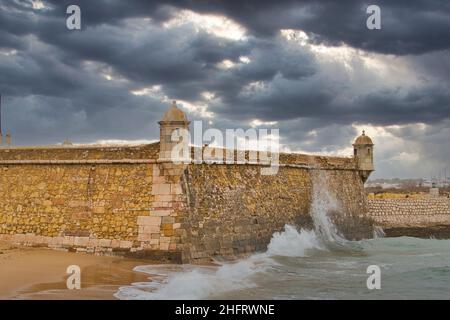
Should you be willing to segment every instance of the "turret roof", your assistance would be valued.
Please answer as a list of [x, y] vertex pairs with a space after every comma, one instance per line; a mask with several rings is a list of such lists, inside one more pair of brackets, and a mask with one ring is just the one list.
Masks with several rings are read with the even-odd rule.
[[173, 101], [172, 105], [169, 110], [165, 113], [161, 121], [165, 122], [172, 121], [181, 121], [186, 122], [188, 121], [186, 116], [184, 112], [177, 107], [176, 102], [177, 101]]
[[369, 136], [365, 135], [365, 131], [363, 129], [362, 135], [359, 136], [355, 141], [354, 145], [373, 145], [372, 139]]

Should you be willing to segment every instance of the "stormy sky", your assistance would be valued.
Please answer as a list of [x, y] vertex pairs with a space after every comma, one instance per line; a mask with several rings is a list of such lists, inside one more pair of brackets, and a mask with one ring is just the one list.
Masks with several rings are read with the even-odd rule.
[[[3, 131], [11, 130], [14, 145], [56, 144], [68, 139], [77, 143], [92, 143], [117, 141], [144, 142], [158, 138], [158, 121], [172, 100], [176, 100], [191, 120], [203, 120], [206, 126], [218, 128], [279, 128], [283, 149], [311, 153], [352, 155], [352, 141], [364, 129], [374, 139], [376, 168], [372, 178], [391, 177], [431, 177], [450, 169], [450, 2], [446, 0], [346, 1], [244, 1], [44, 0], [1, 0], [0, 5], [0, 90], [3, 108]], [[381, 9], [381, 30], [368, 30], [366, 7], [376, 3]], [[81, 8], [81, 30], [68, 30], [66, 8], [74, 3]]]

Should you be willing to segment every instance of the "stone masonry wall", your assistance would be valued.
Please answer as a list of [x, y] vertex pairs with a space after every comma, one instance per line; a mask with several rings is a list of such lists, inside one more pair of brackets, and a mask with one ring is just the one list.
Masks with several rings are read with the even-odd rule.
[[420, 227], [436, 225], [450, 225], [450, 198], [439, 197], [441, 198], [409, 199], [368, 199], [368, 216], [374, 219], [377, 224], [383, 227], [405, 227], [420, 226]]
[[[293, 224], [306, 228], [312, 228], [310, 209], [312, 193], [311, 170], [291, 167], [280, 167], [277, 175], [260, 175], [260, 167], [244, 165], [190, 165], [184, 178], [188, 191], [188, 203], [189, 209], [181, 221], [185, 233], [182, 242], [188, 244], [183, 251], [183, 259], [187, 261], [204, 262], [215, 256], [232, 257], [251, 252], [265, 250], [274, 232], [282, 230], [285, 224]], [[373, 235], [370, 223], [365, 225], [366, 229], [355, 230], [346, 218], [353, 220], [364, 214], [365, 207], [363, 185], [357, 171], [347, 170], [325, 170], [326, 178], [342, 207], [341, 218], [343, 230], [356, 238], [369, 237]]]
[[367, 237], [369, 233], [368, 224], [360, 223], [365, 207], [363, 186], [353, 158], [333, 158], [282, 154], [278, 175], [260, 175], [261, 166], [253, 164], [198, 164], [180, 165], [158, 161], [158, 144], [132, 147], [65, 147], [0, 149], [0, 239], [26, 245], [47, 246], [75, 251], [128, 253], [167, 262], [205, 262], [216, 256], [230, 257], [265, 249], [273, 233], [281, 230], [286, 223], [312, 228], [312, 220], [309, 213], [312, 194], [312, 172], [324, 172], [329, 187], [343, 207], [336, 220], [341, 230], [351, 238]]
[[32, 164], [8, 165], [0, 168], [0, 239], [24, 245], [64, 248], [72, 251], [132, 253], [160, 261], [165, 260], [181, 263], [179, 213], [184, 208], [185, 198], [180, 183], [183, 167], [167, 163], [130, 163], [116, 164]]
[[21, 165], [0, 167], [0, 230], [1, 238], [36, 245], [47, 244], [57, 247], [78, 247], [80, 251], [99, 251], [115, 248], [129, 249], [138, 246], [138, 217], [148, 212], [152, 202], [152, 166], [143, 164], [123, 165]]

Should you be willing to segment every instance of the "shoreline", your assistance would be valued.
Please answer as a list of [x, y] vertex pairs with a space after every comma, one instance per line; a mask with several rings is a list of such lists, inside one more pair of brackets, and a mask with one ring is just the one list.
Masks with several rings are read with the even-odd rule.
[[404, 226], [382, 227], [386, 237], [400, 237], [404, 236], [411, 237], [426, 239], [432, 238], [439, 239], [450, 239], [450, 224], [445, 225], [443, 223], [442, 225], [420, 226]]
[[[148, 281], [148, 275], [133, 271], [134, 267], [140, 265], [151, 264], [146, 260], [129, 259], [123, 257], [94, 255], [61, 251], [48, 248], [35, 248], [16, 246], [0, 242], [0, 300], [17, 299], [34, 299], [38, 300], [45, 299], [56, 300], [75, 299], [116, 299], [113, 295], [120, 286], [135, 282]], [[68, 290], [66, 286], [66, 280], [69, 275], [65, 273], [69, 265], [78, 265], [81, 270], [81, 290]]]

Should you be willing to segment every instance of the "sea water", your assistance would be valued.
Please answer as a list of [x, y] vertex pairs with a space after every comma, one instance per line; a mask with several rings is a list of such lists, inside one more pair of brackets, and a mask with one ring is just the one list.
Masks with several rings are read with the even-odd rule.
[[[149, 281], [121, 287], [115, 296], [121, 299], [450, 299], [450, 240], [420, 239], [407, 237], [393, 238], [380, 238], [349, 243], [347, 247], [329, 249], [312, 231], [302, 230], [298, 231], [292, 226], [286, 226], [284, 232], [275, 234], [266, 252], [232, 263], [228, 263], [215, 267], [207, 267], [187, 265], [167, 265], [139, 266], [134, 270], [149, 274]], [[381, 271], [381, 289], [368, 290], [366, 283], [368, 278], [367, 267], [371, 265], [378, 265]]]
[[[311, 213], [314, 223], [314, 230], [298, 229], [294, 226], [286, 225], [284, 231], [274, 234], [266, 251], [232, 263], [221, 263], [217, 266], [167, 265], [145, 265], [136, 267], [135, 270], [149, 275], [149, 282], [135, 283], [121, 287], [115, 295], [118, 299], [450, 299], [450, 240], [422, 239], [406, 237], [392, 238], [378, 237], [383, 234], [379, 228], [373, 240], [347, 241], [337, 230], [330, 220], [327, 213], [331, 210], [340, 210], [339, 203], [327, 189], [326, 177], [322, 172], [313, 176], [313, 200], [311, 206]], [[368, 275], [367, 270], [370, 265], [377, 265], [381, 272], [380, 277], [381, 289], [368, 289], [367, 284]]]

